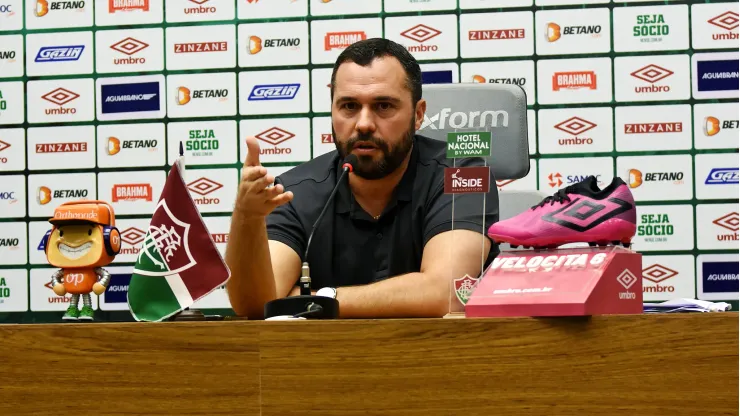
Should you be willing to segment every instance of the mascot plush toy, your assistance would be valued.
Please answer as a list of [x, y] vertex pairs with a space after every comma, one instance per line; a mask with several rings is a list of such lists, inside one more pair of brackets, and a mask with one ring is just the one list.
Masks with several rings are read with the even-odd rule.
[[[110, 282], [110, 275], [103, 267], [109, 265], [120, 251], [121, 245], [120, 234], [115, 225], [114, 209], [107, 202], [96, 200], [80, 200], [61, 204], [55, 209], [53, 218], [48, 220], [54, 226], [44, 235], [44, 248], [49, 264], [60, 269], [52, 275], [51, 284], [54, 292], [60, 296], [71, 295], [70, 305], [62, 319], [66, 320], [90, 320], [94, 319], [90, 292], [100, 295], [107, 289]], [[78, 305], [81, 294], [84, 304], [80, 310]]]

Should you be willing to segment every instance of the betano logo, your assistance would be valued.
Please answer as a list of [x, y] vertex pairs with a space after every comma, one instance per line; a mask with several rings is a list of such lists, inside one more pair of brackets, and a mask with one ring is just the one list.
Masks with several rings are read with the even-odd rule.
[[481, 75], [476, 74], [471, 77], [472, 83], [489, 83], [506, 84], [522, 86], [526, 85], [526, 78], [522, 77], [518, 78], [508, 77], [510, 78], [495, 78], [487, 79]]
[[149, 12], [149, 0], [109, 0], [109, 13], [113, 13], [121, 11], [126, 12], [139, 10], [145, 12]]
[[107, 154], [112, 156], [118, 154], [123, 149], [143, 149], [141, 148], [149, 149], [149, 151], [156, 151], [156, 149], [158, 142], [156, 139], [146, 140], [126, 140], [122, 141], [115, 137], [112, 136], [108, 138], [106, 149]]
[[288, 47], [293, 50], [298, 50], [300, 46], [300, 38], [289, 38], [263, 39], [257, 36], [249, 36], [248, 49], [249, 54], [256, 54], [267, 48], [271, 48]]
[[80, 97], [80, 95], [76, 93], [63, 88], [58, 88], [40, 97], [43, 99], [59, 106], [58, 108], [45, 109], [45, 114], [49, 115], [76, 114], [76, 108], [63, 108], [63, 106]]
[[632, 168], [628, 170], [628, 184], [630, 188], [637, 188], [646, 182], [669, 182], [679, 185], [684, 183], [683, 176], [684, 178], [684, 172], [654, 172], [644, 173], [640, 170]]
[[49, 10], [79, 10], [85, 8], [85, 1], [54, 1], [50, 2], [46, 0], [36, 0], [36, 4], [33, 10], [35, 15], [38, 17], [42, 17], [48, 14]]
[[221, 101], [226, 101], [228, 97], [228, 89], [214, 90], [191, 90], [186, 87], [181, 86], [177, 88], [176, 99], [178, 105], [185, 105], [195, 99], [212, 98], [217, 98]]
[[205, 196], [208, 195], [223, 187], [223, 185], [208, 178], [202, 177], [187, 184], [187, 187], [190, 191], [202, 196], [198, 198], [193, 198], [194, 202], [199, 205], [215, 205], [220, 203], [220, 198], [209, 198]]
[[720, 33], [712, 33], [712, 40], [735, 40], [739, 38], [738, 33], [731, 32], [738, 27], [740, 20], [738, 13], [733, 11], [727, 11], [708, 20], [707, 22], [728, 32]]
[[597, 90], [597, 77], [595, 71], [575, 71], [571, 72], [554, 72], [552, 79], [552, 90], [556, 92], [565, 89], [571, 90], [584, 88], [593, 90]]
[[353, 31], [351, 32], [329, 32], [325, 35], [324, 42], [324, 47], [325, 51], [329, 51], [333, 49], [342, 49], [346, 48], [352, 44], [362, 40], [366, 40], [368, 35], [363, 31]]
[[444, 108], [435, 114], [429, 117], [425, 112], [423, 124], [420, 129], [428, 128], [432, 130], [446, 129], [448, 121], [451, 128], [478, 128], [497, 127], [501, 126], [505, 127], [509, 127], [509, 115], [507, 111], [501, 110], [475, 111], [465, 112], [452, 112], [452, 108]]
[[546, 24], [545, 37], [548, 42], [557, 42], [562, 36], [577, 35], [592, 35], [592, 37], [600, 37], [602, 28], [601, 25], [583, 26], [570, 26], [562, 27], [556, 23], [550, 22]]
[[87, 198], [88, 194], [88, 189], [71, 189], [53, 190], [46, 186], [41, 186], [37, 188], [36, 197], [37, 203], [41, 205], [45, 205], [57, 198], [73, 198], [78, 199]]
[[724, 120], [722, 121], [717, 118], [712, 116], [709, 116], [704, 119], [703, 124], [703, 129], [704, 135], [709, 137], [714, 136], [721, 132], [722, 130], [731, 129], [738, 129], [740, 126], [740, 120]]

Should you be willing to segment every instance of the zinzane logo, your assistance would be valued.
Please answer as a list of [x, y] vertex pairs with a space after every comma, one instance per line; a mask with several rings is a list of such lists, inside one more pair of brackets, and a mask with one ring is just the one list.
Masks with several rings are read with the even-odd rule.
[[449, 127], [456, 128], [478, 128], [497, 127], [501, 126], [505, 127], [509, 127], [509, 115], [507, 111], [501, 110], [497, 110], [461, 112], [452, 112], [452, 108], [443, 108], [441, 111], [431, 116], [425, 114], [423, 123], [420, 130], [427, 128], [431, 130], [437, 130], [446, 129], [449, 122]]

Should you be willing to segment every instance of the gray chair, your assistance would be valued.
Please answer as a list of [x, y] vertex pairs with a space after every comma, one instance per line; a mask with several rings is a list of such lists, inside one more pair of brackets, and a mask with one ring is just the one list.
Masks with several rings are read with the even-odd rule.
[[[496, 180], [520, 179], [526, 176], [530, 171], [526, 94], [521, 87], [509, 84], [461, 83], [457, 84], [423, 84], [423, 97], [428, 103], [424, 122], [418, 133], [425, 136], [447, 142], [447, 133], [468, 131], [475, 132], [487, 131], [492, 133], [491, 156], [486, 159]], [[499, 190], [499, 220], [503, 220], [514, 216], [541, 201], [547, 194], [533, 189], [524, 191]]]

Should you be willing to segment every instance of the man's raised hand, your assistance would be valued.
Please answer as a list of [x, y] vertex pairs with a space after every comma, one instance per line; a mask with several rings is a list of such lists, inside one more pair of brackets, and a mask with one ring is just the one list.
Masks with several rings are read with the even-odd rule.
[[264, 218], [277, 207], [291, 201], [293, 197], [293, 193], [289, 191], [285, 193], [282, 185], [269, 186], [274, 182], [274, 177], [267, 174], [267, 169], [260, 164], [259, 157], [259, 145], [255, 137], [251, 136], [246, 139], [248, 151], [242, 170], [235, 207], [235, 212], [239, 213], [246, 218]]

